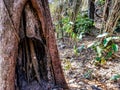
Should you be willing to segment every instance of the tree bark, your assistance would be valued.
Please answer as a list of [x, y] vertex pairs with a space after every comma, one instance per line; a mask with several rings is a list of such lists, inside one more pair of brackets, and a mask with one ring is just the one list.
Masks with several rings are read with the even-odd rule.
[[111, 0], [105, 0], [105, 2], [103, 14], [103, 22], [106, 22], [110, 13], [111, 5]]
[[106, 32], [110, 34], [108, 35], [112, 35], [114, 30], [115, 30], [116, 25], [120, 17], [120, 0], [115, 0], [113, 7], [111, 11], [111, 14], [110, 14], [108, 19], [106, 23], [104, 32]]
[[0, 13], [0, 28], [1, 26], [0, 35], [0, 86], [0, 90], [47, 90], [55, 88], [59, 89], [62, 88], [64, 89], [68, 87], [65, 80], [61, 66], [61, 63], [59, 57], [56, 43], [54, 34], [54, 30], [51, 18], [49, 9], [48, 0], [9, 0], [11, 1], [5, 0], [1, 0], [0, 3], [0, 9], [2, 13]]
[[8, 1], [9, 0], [0, 0], [0, 90], [13, 90], [15, 89], [14, 85], [15, 79], [15, 65], [17, 53], [18, 44], [18, 40], [19, 40], [17, 32], [14, 26], [13, 22], [11, 18], [13, 2], [12, 0]]

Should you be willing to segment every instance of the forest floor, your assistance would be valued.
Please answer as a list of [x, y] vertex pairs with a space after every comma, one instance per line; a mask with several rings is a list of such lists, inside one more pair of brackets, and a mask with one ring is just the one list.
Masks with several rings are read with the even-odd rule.
[[[95, 40], [96, 40], [96, 37], [90, 36], [85, 36], [80, 42], [79, 40], [78, 46], [80, 47], [84, 45], [84, 49], [80, 50], [78, 54], [76, 55], [74, 52], [74, 48], [73, 50], [72, 44], [69, 43], [69, 40], [66, 39], [65, 42], [63, 42], [59, 40], [58, 39], [58, 43], [57, 41], [60, 56], [66, 80], [70, 88], [70, 90], [120, 90], [120, 80], [110, 80], [110, 78], [116, 75], [116, 76], [120, 76], [117, 74], [120, 74], [120, 58], [118, 57], [108, 61], [103, 65], [95, 65], [94, 61], [95, 57], [95, 52], [91, 49], [86, 47]], [[119, 52], [117, 53], [120, 57], [120, 49]], [[73, 44], [75, 43], [73, 42], [72, 42]], [[120, 47], [120, 42], [119, 45]]]

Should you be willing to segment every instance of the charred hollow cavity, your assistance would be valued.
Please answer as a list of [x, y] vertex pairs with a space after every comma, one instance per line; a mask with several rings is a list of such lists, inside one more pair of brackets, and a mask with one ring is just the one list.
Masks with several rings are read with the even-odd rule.
[[17, 78], [17, 85], [19, 88], [21, 90], [21, 86], [22, 87], [26, 86], [31, 83], [36, 82], [40, 84], [42, 79], [42, 81], [47, 81], [47, 64], [46, 57], [45, 48], [43, 44], [38, 40], [34, 38], [29, 38], [25, 37], [27, 38], [23, 38], [20, 43], [19, 46], [18, 56], [16, 68]]
[[18, 51], [18, 55], [16, 65], [16, 90], [49, 90], [47, 89], [48, 79], [48, 71], [47, 60], [48, 62], [46, 47], [46, 42], [43, 36], [42, 26], [40, 21], [39, 20], [38, 16], [35, 11], [30, 2], [27, 3], [29, 4], [26, 4], [25, 8], [22, 14], [21, 20], [20, 31], [20, 41]]

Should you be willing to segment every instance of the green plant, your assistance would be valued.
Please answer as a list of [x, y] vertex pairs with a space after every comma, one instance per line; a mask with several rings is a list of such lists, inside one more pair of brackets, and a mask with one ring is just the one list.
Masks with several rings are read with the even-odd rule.
[[78, 54], [78, 50], [76, 45], [74, 45], [73, 48], [74, 53], [77, 57]]
[[105, 0], [98, 0], [97, 2], [98, 6], [99, 4], [100, 6], [105, 4]]
[[113, 75], [110, 79], [110, 80], [115, 81], [119, 79], [120, 79], [120, 74], [115, 74], [117, 75]]
[[67, 16], [62, 19], [63, 26], [63, 30], [67, 33], [72, 33], [72, 26], [73, 22], [70, 21], [69, 16], [68, 18]]
[[[79, 16], [78, 14], [75, 22], [71, 22], [71, 20], [69, 16], [63, 16], [61, 20], [60, 20], [55, 23], [56, 27], [56, 30], [59, 34], [59, 30], [63, 30], [65, 34], [68, 34], [71, 38], [76, 39], [82, 39], [83, 34], [88, 33], [90, 32], [90, 28], [94, 26], [93, 24], [94, 22], [85, 15], [83, 17], [80, 13]], [[59, 29], [59, 26], [62, 22], [62, 26], [63, 25], [61, 29]]]
[[78, 15], [75, 23], [74, 30], [73, 29], [74, 33], [75, 33], [79, 35], [83, 34], [88, 33], [90, 32], [90, 28], [93, 27], [93, 23], [94, 23], [92, 20], [85, 16]]
[[[90, 45], [89, 46], [89, 47], [93, 47], [94, 51], [95, 49], [96, 55], [96, 60], [95, 58], [96, 62], [102, 63], [100, 64], [104, 64], [108, 59], [112, 58], [113, 55], [117, 52], [119, 47], [118, 46], [115, 42], [116, 39], [119, 39], [120, 41], [120, 37], [107, 37], [105, 38], [101, 41], [97, 41]], [[98, 35], [97, 39], [98, 38], [102, 38], [108, 35], [107, 33], [103, 33], [105, 34]]]
[[72, 67], [70, 60], [66, 59], [64, 61], [65, 66], [64, 67], [65, 70], [70, 70]]

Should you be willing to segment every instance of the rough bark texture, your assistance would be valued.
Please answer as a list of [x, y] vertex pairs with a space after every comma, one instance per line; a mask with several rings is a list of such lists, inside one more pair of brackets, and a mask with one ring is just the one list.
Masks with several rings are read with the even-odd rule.
[[112, 14], [110, 14], [105, 27], [105, 32], [107, 32], [111, 35], [112, 35], [116, 25], [120, 17], [120, 0], [115, 0], [111, 13]]
[[103, 22], [106, 22], [110, 13], [111, 6], [112, 2], [112, 0], [105, 0], [105, 2], [103, 14]]
[[13, 23], [11, 17], [10, 18], [11, 13], [8, 12], [12, 12], [12, 7], [9, 6], [13, 6], [13, 2], [14, 1], [10, 0], [11, 1], [5, 0], [6, 1], [0, 0], [0, 90], [13, 90], [15, 89], [14, 84], [15, 80], [14, 82], [15, 78], [15, 62], [17, 54], [18, 38], [18, 36], [15, 29], [14, 28]]
[[[61, 66], [61, 63], [59, 57], [56, 43], [54, 33], [54, 29], [53, 27], [49, 9], [48, 0], [8, 0], [1, 0], [0, 3], [0, 86], [0, 90], [50, 90], [54, 88], [58, 88], [56, 89], [58, 90], [62, 88], [68, 88], [68, 87], [65, 80]], [[15, 69], [16, 66], [16, 71]]]

